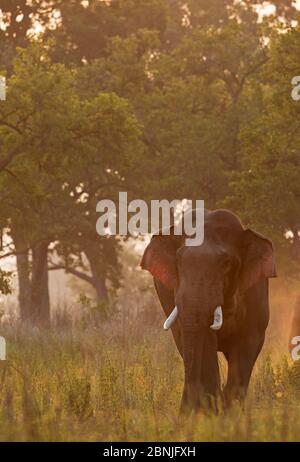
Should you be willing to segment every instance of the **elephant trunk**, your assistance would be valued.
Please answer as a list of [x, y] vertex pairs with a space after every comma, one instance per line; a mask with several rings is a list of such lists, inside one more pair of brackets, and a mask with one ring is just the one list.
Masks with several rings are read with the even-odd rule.
[[207, 326], [193, 326], [183, 327], [182, 333], [185, 380], [181, 406], [181, 412], [188, 413], [194, 410], [196, 411], [200, 409], [217, 411], [218, 399], [221, 395], [220, 378], [217, 351], [217, 338], [215, 332]]
[[204, 337], [202, 332], [202, 334], [195, 330], [185, 330], [183, 333], [183, 350], [184, 370], [185, 376], [184, 383], [184, 387], [181, 405], [181, 412], [188, 413], [199, 408], [201, 403], [201, 396], [203, 395], [203, 391], [201, 381], [202, 360], [204, 344]]

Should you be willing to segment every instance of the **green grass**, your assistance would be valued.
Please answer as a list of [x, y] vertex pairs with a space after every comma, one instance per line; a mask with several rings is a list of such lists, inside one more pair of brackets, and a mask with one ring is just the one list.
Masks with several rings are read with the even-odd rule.
[[[44, 333], [19, 328], [1, 329], [0, 334], [7, 338], [7, 362], [0, 365], [0, 441], [141, 441], [145, 440], [170, 441], [300, 441], [300, 363], [289, 364], [285, 358], [273, 360], [268, 356], [261, 356], [253, 376], [244, 412], [237, 406], [229, 412], [210, 416], [199, 414], [183, 422], [177, 419], [183, 380], [183, 370], [181, 360], [175, 349], [171, 336], [154, 327], [142, 328], [136, 324], [115, 325], [106, 323], [103, 327]], [[221, 360], [222, 377], [226, 375], [225, 366]]]

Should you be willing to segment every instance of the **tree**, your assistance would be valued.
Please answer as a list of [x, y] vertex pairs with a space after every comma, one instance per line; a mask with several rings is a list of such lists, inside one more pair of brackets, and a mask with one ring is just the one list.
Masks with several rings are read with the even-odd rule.
[[[241, 165], [241, 171], [234, 174], [231, 183], [232, 193], [227, 203], [233, 204], [249, 223], [255, 224], [262, 230], [272, 236], [280, 249], [287, 268], [292, 271], [298, 270], [300, 253], [299, 229], [300, 225], [299, 196], [300, 148], [299, 103], [292, 98], [292, 78], [296, 75], [300, 75], [299, 47], [300, 39], [299, 27], [290, 29], [287, 33], [280, 36], [272, 45], [270, 51], [270, 59], [262, 74], [263, 90], [262, 108], [248, 125], [242, 130], [240, 135], [242, 160]], [[291, 263], [291, 255], [296, 262]]]
[[[19, 276], [21, 313], [23, 319], [42, 325], [49, 325], [50, 313], [48, 286], [48, 256], [50, 243], [58, 242], [80, 243], [86, 253], [90, 252], [89, 242], [97, 244], [95, 206], [98, 194], [116, 195], [115, 188], [109, 188], [109, 181], [118, 186], [131, 162], [132, 155], [139, 146], [139, 127], [126, 101], [112, 94], [101, 94], [91, 99], [82, 99], [77, 89], [76, 72], [65, 68], [62, 64], [52, 64], [45, 47], [35, 43], [26, 50], [20, 50], [19, 58], [15, 61], [14, 72], [10, 80], [7, 103], [1, 109], [1, 137], [4, 151], [18, 146], [18, 154], [1, 176], [1, 191], [9, 191], [3, 213], [11, 229], [17, 253]], [[96, 270], [95, 255], [89, 259], [94, 274]], [[101, 268], [104, 278], [110, 278], [105, 272], [106, 264], [102, 264]], [[95, 244], [100, 258], [103, 247]], [[28, 259], [28, 249], [32, 249], [32, 263]], [[81, 244], [85, 240], [85, 249]]]
[[0, 0], [0, 19], [4, 27], [0, 27], [0, 68], [3, 66], [9, 74], [12, 70], [12, 61], [15, 56], [17, 47], [24, 47], [28, 45], [28, 36], [29, 32], [33, 27], [42, 2], [35, 0], [30, 1], [26, 0]]
[[[61, 268], [86, 280], [95, 288], [98, 301], [107, 298], [108, 289], [120, 285], [120, 241], [113, 238], [99, 240], [95, 234], [96, 202], [103, 198], [117, 199], [119, 191], [126, 190], [131, 197], [205, 199], [208, 208], [228, 204], [243, 215], [246, 221], [256, 223], [263, 231], [263, 226], [285, 244], [284, 234], [289, 231], [294, 252], [298, 252], [297, 171], [298, 129], [291, 117], [296, 115], [295, 103], [282, 97], [282, 89], [290, 86], [291, 70], [297, 74], [297, 31], [279, 35], [280, 28], [286, 32], [297, 11], [290, 0], [274, 0], [275, 14], [260, 22], [258, 8], [264, 5], [264, 1], [136, 0], [89, 1], [37, 0], [33, 2], [2, 2], [5, 30], [0, 31], [13, 53], [7, 55], [6, 66], [9, 78], [9, 95], [0, 112], [0, 192], [3, 199], [2, 226], [10, 230], [17, 254], [22, 312], [49, 312], [47, 289], [47, 258], [52, 269]], [[36, 19], [45, 30], [39, 37], [30, 37], [30, 28]], [[13, 67], [11, 60], [18, 44], [25, 45]], [[276, 179], [264, 181], [271, 165]], [[277, 197], [284, 184], [284, 199]]]

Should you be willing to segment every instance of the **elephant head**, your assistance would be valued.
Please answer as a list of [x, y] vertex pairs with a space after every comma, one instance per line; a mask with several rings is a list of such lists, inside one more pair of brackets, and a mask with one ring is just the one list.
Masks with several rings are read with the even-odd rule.
[[182, 409], [197, 409], [201, 406], [211, 406], [220, 392], [220, 383], [217, 353], [218, 349], [218, 336], [228, 328], [227, 321], [234, 311], [236, 305], [235, 300], [264, 279], [275, 276], [275, 263], [272, 243], [268, 239], [252, 230], [244, 228], [237, 216], [225, 209], [205, 213], [204, 241], [201, 246], [185, 246], [185, 236], [176, 236], [171, 228], [170, 235], [154, 235], [143, 256], [141, 267], [147, 270], [168, 289], [174, 292], [174, 301], [175, 309], [167, 321], [166, 329], [174, 322], [179, 323], [185, 374], [185, 381], [182, 402]]

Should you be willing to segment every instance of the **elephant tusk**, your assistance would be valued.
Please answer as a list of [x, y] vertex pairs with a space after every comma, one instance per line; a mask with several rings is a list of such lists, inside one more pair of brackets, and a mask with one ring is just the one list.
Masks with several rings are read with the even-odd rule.
[[[214, 315], [214, 321], [210, 328], [214, 330], [218, 330], [222, 327], [223, 321], [222, 307], [218, 306], [215, 310]], [[169, 316], [166, 320], [164, 324], [164, 330], [169, 330], [177, 318], [178, 314], [178, 310], [176, 305], [175, 307]]]
[[175, 307], [169, 316], [166, 320], [164, 324], [164, 330], [166, 330], [166, 331], [172, 326], [176, 319], [178, 315], [178, 310], [176, 305]]
[[220, 306], [219, 306], [215, 309], [214, 314], [214, 321], [212, 325], [209, 327], [213, 330], [218, 330], [222, 327], [223, 321], [222, 307]]

